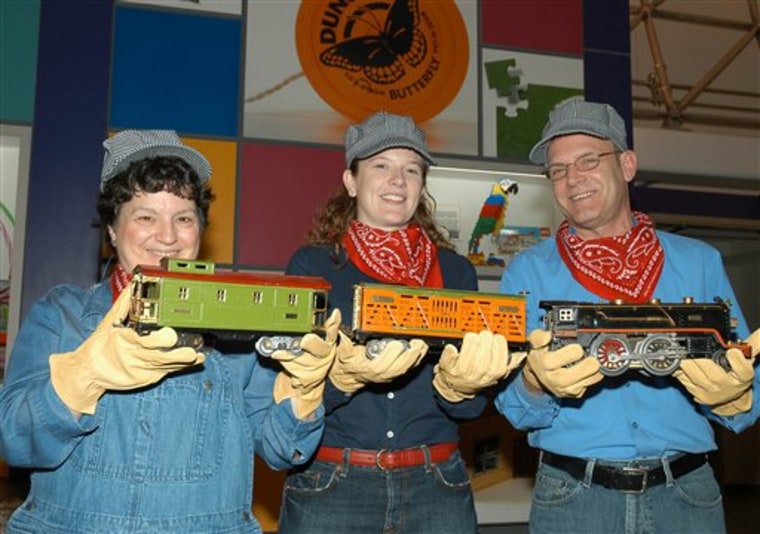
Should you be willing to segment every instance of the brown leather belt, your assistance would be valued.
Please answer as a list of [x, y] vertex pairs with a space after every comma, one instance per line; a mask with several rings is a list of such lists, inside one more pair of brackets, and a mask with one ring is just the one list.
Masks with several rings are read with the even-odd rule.
[[[596, 463], [593, 468], [592, 482], [607, 488], [627, 492], [640, 493], [651, 487], [666, 483], [666, 474], [662, 465], [648, 468], [623, 466], [618, 467]], [[542, 450], [541, 462], [562, 470], [579, 480], [584, 480], [588, 461], [584, 459], [565, 456], [548, 452]], [[673, 478], [678, 478], [704, 465], [708, 460], [706, 454], [684, 454], [668, 462]]]
[[[447, 442], [434, 445], [395, 450], [366, 450], [334, 447], [322, 446], [317, 450], [316, 459], [322, 461], [336, 463], [342, 463], [347, 460], [350, 465], [369, 467], [376, 467], [385, 470], [422, 465], [426, 464], [428, 456], [430, 463], [439, 463], [448, 460], [458, 448], [458, 442]], [[425, 449], [429, 452], [426, 458]]]

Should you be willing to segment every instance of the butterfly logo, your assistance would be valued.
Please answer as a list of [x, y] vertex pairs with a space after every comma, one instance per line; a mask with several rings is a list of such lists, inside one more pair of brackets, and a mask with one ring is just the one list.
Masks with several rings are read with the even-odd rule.
[[406, 71], [406, 66], [415, 67], [421, 63], [427, 54], [427, 42], [421, 30], [418, 29], [419, 21], [418, 0], [395, 0], [391, 6], [385, 21], [381, 23], [372, 7], [361, 6], [348, 19], [344, 34], [351, 35], [353, 29], [363, 24], [371, 29], [370, 34], [348, 38], [322, 52], [320, 58], [323, 64], [356, 72], [362, 71], [367, 78], [373, 82], [385, 85], [394, 83], [403, 77]]

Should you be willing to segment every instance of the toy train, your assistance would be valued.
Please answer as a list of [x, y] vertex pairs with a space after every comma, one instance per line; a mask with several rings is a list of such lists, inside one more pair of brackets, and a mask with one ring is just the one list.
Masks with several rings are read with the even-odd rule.
[[329, 283], [320, 277], [249, 273], [216, 270], [213, 262], [165, 258], [160, 267], [139, 266], [134, 269], [131, 290], [133, 295], [126, 324], [142, 334], [166, 326], [174, 328], [180, 336], [178, 344], [197, 347], [212, 346], [223, 352], [251, 352], [254, 348], [263, 355], [269, 355], [276, 349], [285, 348], [297, 353], [300, 349], [299, 341], [303, 334], [322, 329], [326, 318]]
[[354, 286], [354, 295], [352, 325], [352, 337], [360, 342], [366, 342], [368, 355], [372, 357], [377, 355], [384, 345], [383, 335], [391, 339], [402, 338], [421, 338], [431, 346], [441, 346], [455, 340], [459, 342], [467, 332], [479, 332], [486, 329], [505, 336], [511, 351], [527, 349], [526, 326], [526, 296], [486, 293], [474, 291], [424, 288], [368, 283]]
[[557, 301], [541, 301], [538, 306], [545, 311], [544, 328], [552, 333], [551, 350], [576, 342], [585, 348], [586, 353], [599, 361], [601, 373], [607, 376], [619, 376], [630, 368], [656, 376], [670, 375], [684, 358], [710, 358], [727, 369], [726, 350], [737, 347], [746, 357], [751, 358], [750, 345], [736, 342], [736, 319], [731, 317], [729, 304], [717, 297], [713, 303], [697, 303], [686, 297], [682, 303], [661, 303], [655, 300], [649, 303], [635, 304], [619, 302], [601, 303]]
[[[223, 352], [250, 352], [254, 349], [266, 357], [279, 348], [299, 353], [301, 336], [311, 332], [322, 333], [327, 314], [329, 283], [320, 277], [248, 273], [217, 270], [212, 262], [166, 258], [159, 267], [139, 266], [134, 269], [131, 290], [133, 295], [126, 324], [143, 334], [165, 326], [173, 327], [181, 337], [178, 344], [197, 347], [212, 346]], [[422, 338], [432, 346], [460, 340], [466, 332], [478, 332], [485, 329], [504, 334], [513, 350], [526, 348], [526, 297], [440, 289], [431, 289], [379, 284], [360, 284], [355, 287], [350, 338], [367, 344], [368, 356], [377, 355], [389, 338], [400, 339]]]

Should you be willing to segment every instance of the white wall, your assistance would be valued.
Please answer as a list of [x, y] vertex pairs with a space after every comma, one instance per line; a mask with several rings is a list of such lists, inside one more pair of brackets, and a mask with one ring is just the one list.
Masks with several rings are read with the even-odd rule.
[[[484, 202], [490, 193], [493, 185], [502, 179], [509, 178], [517, 181], [519, 190], [517, 194], [509, 196], [509, 201], [504, 221], [505, 226], [550, 227], [552, 234], [562, 218], [554, 203], [550, 184], [546, 177], [517, 167], [515, 171], [499, 169], [467, 169], [459, 167], [442, 165], [438, 167], [432, 167], [428, 176], [428, 189], [436, 201], [438, 219], [447, 226], [453, 223], [459, 232], [459, 238], [454, 240], [458, 252], [466, 256], [468, 252], [468, 243]], [[479, 268], [479, 282], [480, 290], [486, 292], [498, 292], [498, 278], [504, 269], [496, 268]], [[486, 254], [495, 248], [487, 237], [481, 239], [481, 248]]]
[[736, 178], [746, 180], [746, 188], [754, 188], [760, 195], [760, 137], [756, 136], [721, 135], [698, 132], [648, 128], [634, 126], [634, 147], [638, 157], [639, 169], [649, 171], [660, 171], [690, 175], [715, 177], [715, 186], [720, 187], [720, 178]]
[[18, 331], [22, 280], [26, 213], [29, 166], [31, 147], [31, 127], [26, 127], [0, 124], [0, 179], [3, 195], [15, 195], [14, 208], [14, 224], [12, 240], [13, 246], [12, 257], [7, 259], [9, 263], [10, 281], [10, 310], [7, 328], [6, 360], [10, 353], [15, 335]]

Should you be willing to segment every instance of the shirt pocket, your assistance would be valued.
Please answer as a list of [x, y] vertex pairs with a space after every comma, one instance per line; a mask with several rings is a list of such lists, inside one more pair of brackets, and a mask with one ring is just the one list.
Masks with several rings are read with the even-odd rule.
[[85, 437], [75, 450], [73, 460], [76, 469], [86, 474], [142, 482], [185, 482], [212, 477], [220, 468], [229, 426], [230, 413], [232, 404], [228, 397], [228, 387], [223, 380], [213, 380], [207, 373], [191, 372], [170, 377], [158, 385], [139, 392], [111, 392], [100, 399], [96, 414], [101, 423], [92, 433]]

